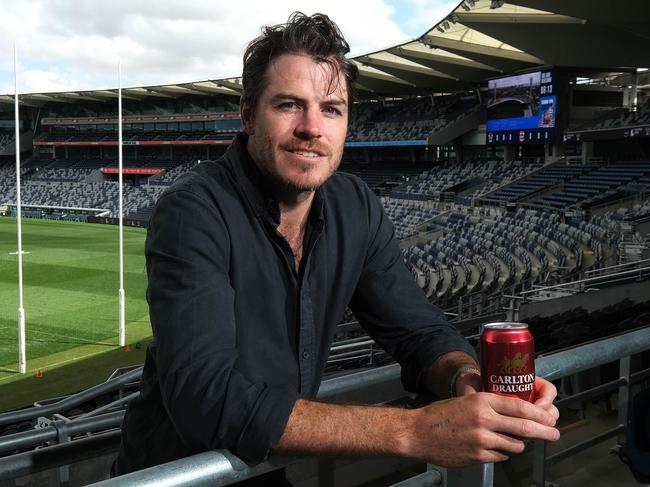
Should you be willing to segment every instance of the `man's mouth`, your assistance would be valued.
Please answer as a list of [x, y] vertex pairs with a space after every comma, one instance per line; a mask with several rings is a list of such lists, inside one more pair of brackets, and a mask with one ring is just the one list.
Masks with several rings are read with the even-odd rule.
[[305, 151], [295, 150], [290, 152], [300, 155], [304, 157], [313, 158], [319, 157], [321, 155], [317, 153], [312, 151]]
[[325, 152], [315, 148], [288, 147], [286, 150], [294, 154], [307, 158], [316, 158], [326, 156]]

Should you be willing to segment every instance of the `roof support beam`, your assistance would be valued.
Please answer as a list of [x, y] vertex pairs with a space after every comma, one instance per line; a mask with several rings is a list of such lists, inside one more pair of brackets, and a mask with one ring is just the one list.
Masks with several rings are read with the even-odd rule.
[[[19, 94], [19, 105], [29, 107], [35, 108], [40, 106], [44, 103], [31, 103], [23, 97], [25, 96]], [[14, 95], [4, 95], [0, 97], [0, 103], [9, 105], [14, 106]]]
[[193, 83], [190, 85], [194, 91], [198, 91], [205, 94], [220, 94], [239, 97], [240, 93], [231, 89], [218, 85], [212, 82], [201, 82], [197, 83]]
[[361, 83], [357, 81], [355, 84], [355, 88], [360, 91], [366, 91], [374, 94], [375, 90], [369, 87], [364, 85]]
[[435, 48], [423, 47], [426, 51], [420, 49], [412, 48], [408, 46], [399, 46], [388, 50], [388, 52], [406, 59], [417, 59], [423, 61], [429, 61], [437, 63], [452, 65], [456, 65], [461, 67], [482, 70], [494, 71], [498, 72], [499, 70], [491, 66], [469, 59], [464, 59], [458, 56], [449, 56], [437, 53]]
[[441, 72], [425, 66], [416, 65], [411, 61], [404, 63], [379, 58], [369, 55], [355, 58], [358, 61], [366, 65], [374, 67], [381, 70], [382, 67], [391, 68], [403, 71], [415, 73], [427, 76], [449, 79], [458, 79], [453, 76]]
[[200, 95], [204, 93], [194, 90], [185, 86], [173, 85], [169, 85], [165, 86], [159, 86], [154, 89], [158, 92], [168, 93], [174, 95], [181, 96], [187, 94], [196, 94]]
[[170, 99], [175, 99], [179, 97], [175, 96], [172, 96], [152, 88], [128, 88], [122, 90], [123, 98], [125, 93], [129, 95], [136, 96], [143, 96], [141, 97], [151, 96], [160, 97]]
[[[117, 99], [118, 95], [117, 91], [105, 90], [99, 91], [92, 91], [93, 96], [96, 96], [101, 98], [110, 99]], [[125, 93], [126, 90], [122, 90], [122, 98], [127, 99], [139, 101], [145, 98], [142, 96], [134, 96], [130, 94]]]
[[52, 95], [59, 101], [72, 101], [70, 102], [79, 101], [104, 101], [102, 98], [90, 96], [87, 92], [67, 92], [65, 93], [57, 93]]
[[239, 80], [235, 81], [231, 80], [217, 80], [216, 83], [224, 87], [229, 88], [235, 91], [240, 95], [243, 91], [243, 86]]
[[405, 49], [401, 48], [391, 49], [392, 53], [404, 59], [417, 62], [430, 67], [438, 71], [443, 72], [463, 82], [474, 83], [482, 83], [484, 80], [501, 74], [504, 70], [469, 59], [464, 59], [459, 56], [441, 55], [435, 53], [440, 50], [424, 47], [420, 49]]
[[371, 66], [370, 67], [360, 63], [354, 59], [352, 61], [356, 64], [359, 69], [359, 73], [360, 77], [364, 77], [377, 79], [382, 81], [414, 87], [416, 86], [412, 83], [402, 79], [379, 70]]
[[544, 64], [543, 60], [522, 51], [508, 50], [499, 48], [489, 47], [481, 44], [477, 44], [428, 34], [423, 37], [424, 42], [430, 46], [450, 49], [500, 58], [528, 63], [535, 64]]
[[459, 12], [454, 13], [458, 17], [458, 21], [463, 24], [467, 23], [507, 23], [530, 24], [585, 24], [586, 20], [578, 18], [550, 13], [546, 14], [502, 13], [498, 12], [493, 13]]

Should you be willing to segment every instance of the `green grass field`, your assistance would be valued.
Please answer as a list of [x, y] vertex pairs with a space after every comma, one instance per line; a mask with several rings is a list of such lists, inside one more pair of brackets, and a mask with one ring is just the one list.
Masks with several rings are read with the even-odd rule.
[[[24, 405], [36, 400], [78, 390], [106, 379], [106, 374], [117, 367], [143, 361], [141, 348], [127, 354], [118, 347], [118, 291], [119, 285], [118, 228], [114, 226], [27, 219], [23, 222], [23, 273], [26, 332], [27, 374], [18, 374], [18, 268], [16, 219], [0, 217], [0, 411]], [[146, 232], [143, 228], [124, 228], [124, 282], [125, 286], [127, 343], [135, 344], [148, 341], [151, 332], [145, 295], [146, 277], [143, 249]], [[64, 377], [63, 370], [71, 370], [74, 377]], [[43, 371], [43, 377], [34, 380], [38, 370]]]

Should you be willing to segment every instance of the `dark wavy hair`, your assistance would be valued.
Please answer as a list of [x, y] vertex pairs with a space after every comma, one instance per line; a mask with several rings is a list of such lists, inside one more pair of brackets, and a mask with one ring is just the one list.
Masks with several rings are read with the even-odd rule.
[[[302, 54], [310, 56], [314, 61], [332, 66], [332, 85], [337, 83], [339, 73], [343, 72], [347, 85], [349, 107], [354, 97], [353, 85], [358, 76], [358, 67], [344, 56], [349, 53], [350, 49], [339, 28], [327, 15], [318, 13], [308, 16], [300, 12], [294, 12], [290, 16], [286, 24], [262, 27], [262, 34], [248, 44], [243, 57], [244, 64], [242, 77], [243, 89], [242, 100], [253, 113], [268, 82], [267, 77], [268, 68], [275, 59], [284, 54]], [[331, 86], [333, 91], [337, 86]]]

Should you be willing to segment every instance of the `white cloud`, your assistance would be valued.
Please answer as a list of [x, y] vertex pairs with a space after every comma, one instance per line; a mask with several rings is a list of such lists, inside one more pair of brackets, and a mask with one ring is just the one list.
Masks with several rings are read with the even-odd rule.
[[292, 11], [300, 10], [308, 14], [321, 10], [337, 22], [351, 46], [353, 54], [378, 49], [410, 38], [391, 18], [396, 11], [383, 0], [332, 0], [325, 4], [320, 0], [285, 0], [246, 2], [218, 0], [187, 0], [182, 2], [169, 0], [48, 0], [2, 0], [0, 7], [0, 90], [13, 91], [13, 80], [7, 78], [12, 71], [13, 55], [10, 47], [17, 42], [19, 57], [19, 92], [105, 88], [117, 86], [116, 65], [122, 59], [124, 86], [133, 86], [218, 78], [239, 75], [241, 70], [241, 57], [246, 43], [259, 34], [261, 25], [284, 22]]
[[81, 89], [82, 84], [82, 80], [70, 78], [77, 73], [64, 72], [56, 66], [49, 70], [31, 69], [21, 72], [20, 83], [20, 92], [38, 92], [61, 91]]

